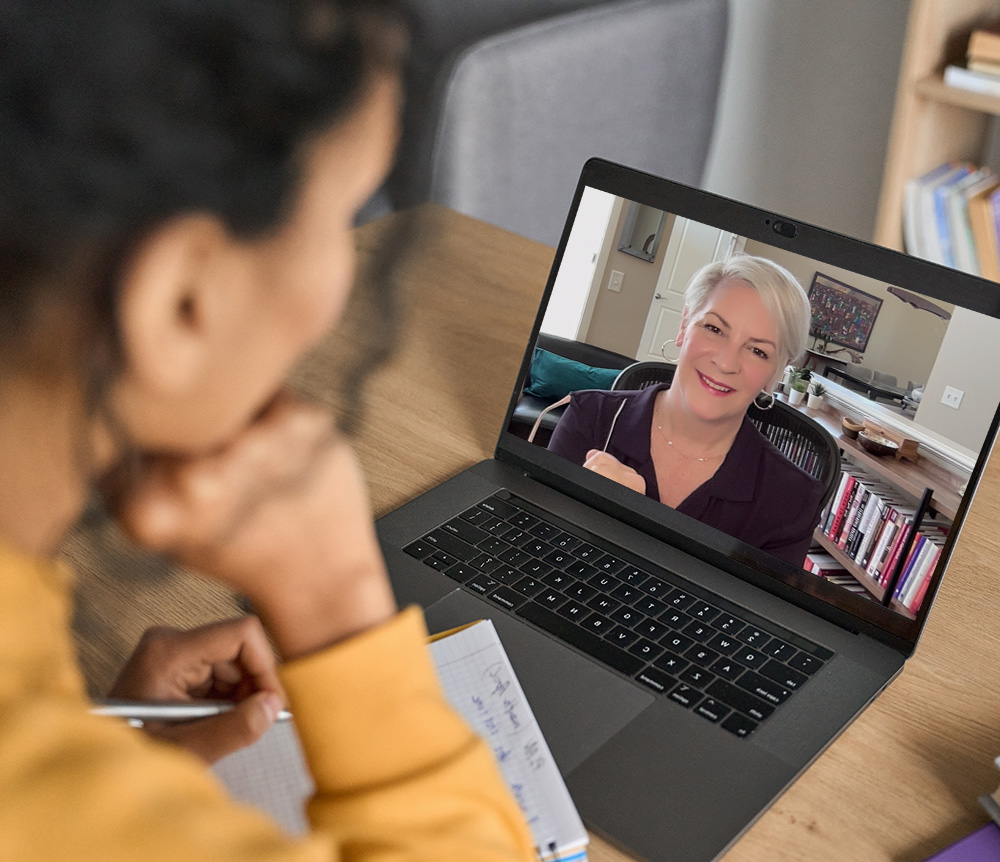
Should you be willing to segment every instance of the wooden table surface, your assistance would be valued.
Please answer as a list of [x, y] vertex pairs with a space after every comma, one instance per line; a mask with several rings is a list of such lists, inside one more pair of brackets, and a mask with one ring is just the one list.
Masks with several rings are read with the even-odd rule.
[[[302, 365], [295, 378], [301, 388], [357, 419], [356, 447], [369, 479], [374, 515], [380, 516], [469, 465], [491, 455], [553, 255], [552, 249], [430, 204], [414, 212], [415, 242], [401, 250], [390, 217], [359, 229], [359, 309]], [[975, 797], [998, 787], [1000, 776], [992, 761], [1000, 752], [1000, 683], [995, 655], [1000, 645], [1000, 585], [995, 562], [1000, 554], [1000, 467], [990, 464], [964, 529], [962, 549], [953, 559], [920, 644], [904, 672], [736, 844], [724, 858], [729, 862], [789, 860], [849, 860], [917, 862], [988, 821]], [[145, 625], [164, 620], [198, 622], [235, 602], [198, 579], [122, 549], [112, 527], [97, 522], [81, 530], [68, 545], [67, 554], [82, 572], [77, 629], [83, 663], [92, 691], [98, 693]], [[361, 338], [395, 348], [392, 357], [370, 380], [359, 403], [349, 404], [337, 389], [337, 372]], [[388, 253], [402, 252], [395, 274], [400, 290], [402, 327], [396, 336], [365, 314], [365, 299], [384, 279]], [[631, 858], [595, 836], [589, 852], [592, 862], [618, 862]], [[153, 578], [148, 582], [118, 574], [137, 567]]]

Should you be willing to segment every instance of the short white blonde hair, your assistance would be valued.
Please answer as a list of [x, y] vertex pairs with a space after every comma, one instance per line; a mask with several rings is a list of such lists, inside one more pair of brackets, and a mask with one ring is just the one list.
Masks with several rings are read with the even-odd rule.
[[787, 269], [768, 259], [749, 255], [735, 255], [724, 261], [711, 262], [696, 272], [686, 288], [684, 296], [684, 317], [689, 320], [705, 306], [713, 290], [726, 279], [740, 279], [756, 290], [777, 330], [778, 368], [775, 379], [779, 378], [785, 366], [797, 360], [805, 351], [811, 320], [811, 308], [807, 295], [799, 282]]

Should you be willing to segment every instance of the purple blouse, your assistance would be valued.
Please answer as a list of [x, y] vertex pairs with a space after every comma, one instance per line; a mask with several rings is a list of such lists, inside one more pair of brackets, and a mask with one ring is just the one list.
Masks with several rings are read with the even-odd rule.
[[[730, 449], [716, 473], [681, 502], [676, 510], [797, 566], [802, 566], [819, 518], [824, 485], [790, 462], [745, 417]], [[650, 431], [656, 394], [670, 384], [662, 384], [637, 391], [611, 391], [589, 390], [575, 392], [548, 445], [548, 449], [582, 466], [590, 449], [604, 450], [645, 478], [647, 496], [659, 501], [659, 491], [649, 445]]]

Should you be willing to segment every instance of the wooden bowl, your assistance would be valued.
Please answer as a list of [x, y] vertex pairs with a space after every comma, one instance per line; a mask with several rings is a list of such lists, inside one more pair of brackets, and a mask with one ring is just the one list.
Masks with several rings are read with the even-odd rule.
[[858, 422], [848, 416], [844, 416], [842, 419], [842, 428], [844, 436], [855, 440], [864, 426], [863, 422]]
[[887, 438], [881, 437], [869, 436], [867, 432], [861, 431], [857, 437], [858, 441], [862, 448], [873, 455], [878, 456], [894, 455], [899, 448], [897, 444]]

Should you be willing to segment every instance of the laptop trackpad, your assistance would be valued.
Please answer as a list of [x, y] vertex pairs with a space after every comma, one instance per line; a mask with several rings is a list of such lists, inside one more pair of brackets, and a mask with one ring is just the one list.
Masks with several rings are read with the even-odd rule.
[[654, 701], [654, 697], [544, 634], [540, 633], [466, 592], [457, 590], [425, 609], [425, 614], [430, 632], [438, 632], [484, 618], [492, 620], [553, 755], [563, 774], [569, 773]]

